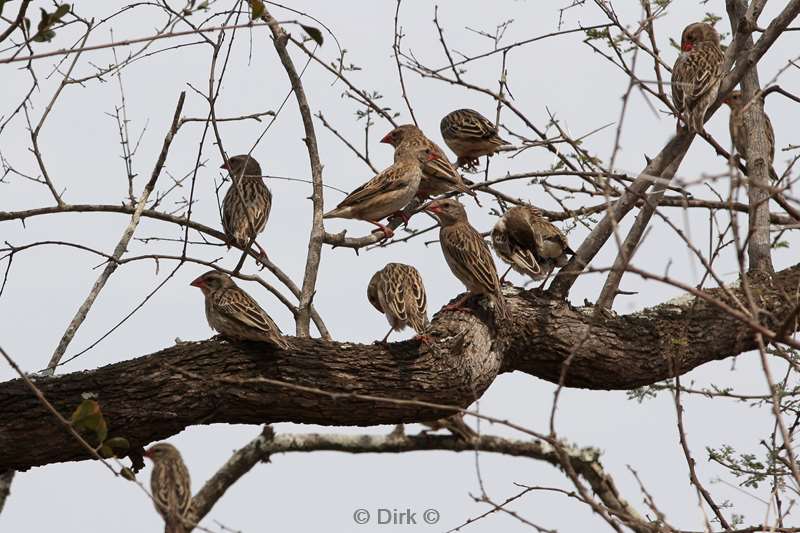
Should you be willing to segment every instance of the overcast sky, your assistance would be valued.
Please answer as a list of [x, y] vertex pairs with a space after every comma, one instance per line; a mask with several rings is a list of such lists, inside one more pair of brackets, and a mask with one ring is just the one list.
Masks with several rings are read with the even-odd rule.
[[[400, 531], [445, 531], [488, 509], [470, 498], [479, 493], [473, 453], [419, 452], [402, 455], [347, 455], [327, 452], [273, 457], [271, 464], [258, 465], [226, 494], [203, 523], [216, 531], [215, 520], [236, 531], [373, 531], [375, 526], [356, 526], [351, 517], [357, 508], [438, 509], [442, 520], [435, 526], [404, 527]], [[645, 513], [637, 483], [625, 465], [633, 466], [673, 526], [701, 530], [703, 521], [678, 442], [674, 408], [670, 395], [639, 403], [628, 400], [624, 392], [569, 390], [563, 392], [556, 424], [561, 436], [577, 445], [598, 447], [623, 496]], [[0, 521], [2, 531], [158, 532], [162, 521], [136, 485], [112, 477], [102, 465], [87, 461], [36, 468], [17, 476]], [[508, 83], [516, 105], [542, 130], [551, 112], [575, 138], [618, 120], [628, 78], [582, 42], [582, 32], [532, 43], [508, 55]], [[108, 115], [121, 102], [116, 78], [67, 86], [43, 129], [40, 142], [50, 174], [67, 202], [118, 204], [128, 189], [115, 120]], [[44, 368], [72, 316], [99, 273], [97, 257], [64, 247], [37, 247], [15, 257], [8, 286], [0, 299], [0, 343], [27, 372]], [[387, 321], [368, 304], [365, 292], [370, 275], [390, 261], [410, 262], [423, 273], [432, 313], [464, 289], [447, 268], [437, 244], [426, 246], [423, 239], [363, 253], [324, 247], [315, 303], [336, 339], [369, 342], [384, 335]], [[188, 90], [184, 116], [205, 117], [208, 104], [186, 85], [207, 89], [210, 48], [196, 45], [162, 53], [135, 62], [122, 73], [132, 137], [144, 132], [134, 162], [139, 190], [151, 173], [181, 90]], [[205, 268], [188, 264], [137, 314], [95, 348], [59, 370], [64, 374], [141, 356], [172, 345], [175, 339], [196, 340], [210, 337], [200, 292], [187, 284]], [[400, 112], [399, 122], [409, 122], [391, 54], [395, 1], [349, 2], [298, 0], [291, 6], [314, 15], [332, 29], [359, 71], [348, 74], [359, 87], [383, 94], [382, 104]], [[730, 500], [749, 523], [764, 519], [764, 504], [730, 485], [737, 481], [706, 460], [705, 446], [732, 445], [742, 452], [762, 453], [759, 441], [774, 423], [767, 412], [732, 402], [687, 398], [685, 423], [700, 477], [720, 501]], [[466, 28], [493, 32], [496, 25], [512, 19], [504, 44], [559, 30], [559, 9], [569, 1], [460, 0], [440, 3], [439, 14], [450, 48], [470, 55], [490, 49], [491, 42]], [[227, 117], [278, 108], [290, 87], [264, 27], [238, 33], [217, 106], [218, 116]], [[273, 210], [261, 241], [278, 265], [301, 283], [310, 219], [309, 184], [272, 179]], [[106, 286], [66, 355], [77, 353], [107, 332], [161, 281], [172, 265], [141, 262], [121, 267]], [[130, 219], [124, 215], [69, 214], [0, 225], [0, 240], [21, 244], [47, 239], [78, 242], [110, 252]], [[546, 433], [554, 385], [531, 376], [517, 373], [501, 375], [481, 399], [480, 410]], [[192, 474], [194, 491], [237, 449], [261, 431], [257, 426], [194, 426], [168, 440], [179, 448]], [[674, 121], [634, 92], [626, 118], [616, 168], [634, 173], [674, 134]], [[267, 175], [307, 178], [310, 174], [296, 102], [292, 98], [253, 152]], [[422, 128], [439, 143], [438, 120], [453, 108], [472, 107], [493, 118], [496, 104], [486, 96], [406, 73], [407, 90]], [[569, 481], [552, 466], [529, 460], [480, 453], [481, 474], [491, 497], [499, 502], [519, 491], [514, 483], [571, 488]], [[341, 96], [345, 86], [313, 63], [303, 77], [312, 111], [322, 111], [335, 128], [356, 143], [363, 143], [363, 121], [356, 121], [354, 101]], [[510, 506], [531, 522], [562, 531], [594, 531], [599, 519], [577, 501], [552, 492], [536, 492]], [[703, 273], [674, 233], [656, 218], [634, 264], [695, 284]], [[446, 63], [433, 24], [434, 4], [408, 1], [402, 7], [403, 46], [430, 67]], [[349, 191], [373, 176], [368, 168], [315, 121], [326, 184]], [[765, 393], [766, 385], [757, 360], [750, 354], [694, 370], [683, 381], [734, 386], [741, 392]], [[669, 65], [678, 56], [669, 39], [679, 39], [682, 28], [711, 10], [724, 17], [717, 27], [729, 33], [722, 0], [705, 3], [682, 0], [656, 23], [658, 45]], [[220, 228], [214, 188], [221, 178], [219, 151], [208, 140], [203, 148], [193, 218], [207, 225]], [[39, 176], [22, 115], [0, 134], [0, 154], [19, 171]], [[46, 188], [11, 174], [0, 186], [0, 210], [9, 211], [53, 204]], [[678, 295], [674, 289], [625, 276], [621, 287], [637, 294], [617, 298], [615, 309], [626, 314]], [[203, 125], [190, 122], [176, 136], [165, 170], [180, 177], [194, 166]], [[0, 117], [9, 115], [29, 89], [29, 77], [19, 63], [0, 66]], [[798, 143], [796, 132], [800, 108], [778, 95], [767, 100], [779, 148]], [[114, 40], [148, 36], [164, 21], [155, 8], [141, 7], [116, 18]], [[678, 173], [686, 181], [724, 173], [725, 165], [706, 144], [696, 142]], [[549, 169], [555, 158], [544, 149], [530, 149], [514, 159], [494, 157], [489, 175]], [[220, 123], [226, 150], [231, 154], [247, 152], [265, 128], [265, 122]], [[760, 65], [761, 83], [767, 83], [800, 47], [800, 34], [784, 35]], [[41, 86], [34, 94], [31, 121], [38, 120], [61, 78], [49, 75], [59, 58], [35, 62]], [[708, 250], [708, 213], [664, 210], [676, 224], [688, 230], [699, 249]], [[496, 89], [501, 56], [474, 62], [464, 77], [472, 83]], [[242, 283], [287, 333], [294, 330], [289, 312], [261, 287]], [[540, 186], [511, 181], [497, 188], [546, 208], [559, 208]], [[606, 22], [600, 10], [591, 3], [564, 11], [561, 29]], [[377, 142], [392, 126], [377, 117], [370, 133], [370, 154], [376, 166], [389, 166], [393, 150]], [[576, 305], [596, 299], [603, 278], [587, 274], [576, 283], [569, 297]], [[464, 530], [517, 532], [531, 530], [511, 517], [499, 514]], [[585, 149], [607, 160], [614, 143], [614, 125], [584, 140]], [[91, 76], [92, 66], [115, 62], [111, 48], [83, 54], [73, 76]], [[277, 432], [388, 432], [391, 427], [341, 428], [277, 424]], [[484, 209], [465, 201], [473, 226], [486, 231], [494, 222], [491, 197], [483, 196]], [[136, 237], [181, 237], [178, 227], [144, 219]], [[193, 246], [190, 253], [233, 267], [239, 257], [218, 247]], [[77, 3], [82, 17], [102, 19], [123, 3]], [[329, 220], [325, 229], [361, 236], [372, 227], [359, 221]], [[773, 252], [777, 269], [796, 263], [798, 238], [788, 237], [793, 246]], [[717, 263], [722, 279], [734, 281], [737, 269], [730, 246]], [[619, 16], [631, 25], [640, 20], [639, 2], [616, 1]], [[707, 128], [727, 146], [727, 109], [715, 115]], [[135, 244], [128, 253], [179, 251], [179, 243]], [[35, 52], [65, 47], [79, 35], [65, 30], [51, 44], [35, 44]], [[509, 129], [533, 137], [521, 121], [504, 109], [501, 119]], [[781, 85], [797, 94], [800, 76], [793, 68], [780, 77]], [[609, 265], [615, 254], [613, 239], [596, 259], [596, 266]], [[643, 79], [653, 79], [652, 63], [642, 56], [637, 70]], [[89, 44], [111, 41], [107, 24], [90, 37]], [[332, 62], [338, 51], [329, 37], [319, 55]], [[575, 249], [588, 231], [579, 224], [568, 236]], [[772, 1], [760, 21], [764, 26], [784, 3]], [[294, 13], [271, 7], [278, 20], [296, 20]], [[525, 438], [504, 428], [484, 427], [485, 432]], [[334, 206], [343, 196], [328, 188], [325, 203]], [[729, 180], [705, 181], [727, 195]], [[711, 197], [705, 183], [689, 189], [697, 196]], [[159, 41], [154, 50], [197, 39]], [[13, 370], [0, 365], [0, 380], [14, 378]], [[410, 225], [425, 228], [431, 220], [420, 215]], [[551, 183], [579, 186], [575, 178], [559, 178]], [[778, 171], [792, 153], [777, 153]], [[577, 196], [565, 205], [578, 208], [586, 198]], [[170, 183], [165, 173], [158, 184], [161, 191]], [[149, 483], [150, 467], [138, 476]], [[132, 49], [118, 49], [120, 59]], [[18, 8], [13, 1], [4, 15]]]

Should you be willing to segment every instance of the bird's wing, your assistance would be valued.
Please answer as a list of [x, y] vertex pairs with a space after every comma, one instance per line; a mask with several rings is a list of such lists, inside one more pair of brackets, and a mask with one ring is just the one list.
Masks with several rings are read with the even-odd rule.
[[400, 163], [395, 163], [349, 194], [337, 207], [338, 208], [360, 205], [374, 198], [375, 196], [402, 189], [410, 185], [410, 181], [407, 165]]
[[494, 262], [488, 247], [479, 233], [467, 223], [459, 223], [445, 228], [441, 231], [445, 234], [440, 240], [441, 245], [449, 256], [455, 260], [463, 269], [467, 270], [474, 279], [490, 293], [500, 294], [500, 283]]
[[218, 311], [230, 319], [272, 335], [280, 335], [280, 330], [274, 322], [251, 296], [237, 287], [224, 292], [213, 302]]

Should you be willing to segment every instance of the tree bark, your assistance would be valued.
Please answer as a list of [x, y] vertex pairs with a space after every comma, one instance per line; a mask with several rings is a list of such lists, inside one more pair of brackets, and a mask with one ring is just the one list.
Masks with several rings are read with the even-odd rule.
[[[414, 340], [379, 346], [294, 337], [292, 350], [280, 351], [261, 343], [232, 343], [215, 339], [182, 343], [159, 352], [93, 370], [37, 379], [33, 382], [62, 414], [69, 417], [85, 393], [96, 393], [109, 427], [109, 435], [128, 438], [134, 460], [147, 443], [174, 435], [190, 425], [221, 423], [258, 424], [284, 422], [361, 426], [432, 420], [450, 412], [441, 406], [465, 407], [478, 398], [501, 372], [520, 371], [554, 382], [560, 381], [564, 361], [570, 360], [563, 382], [566, 386], [596, 389], [631, 389], [684, 373], [708, 361], [723, 359], [755, 348], [752, 324], [703, 298], [680, 298], [632, 315], [596, 318], [592, 308], [575, 308], [560, 300], [547, 298], [542, 291], [505, 288], [511, 316], [506, 323], [496, 324], [491, 314], [473, 299], [469, 312], [443, 312], [434, 317], [431, 333], [434, 342], [430, 348]], [[0, 471], [89, 458], [86, 452], [41, 405], [21, 379], [0, 383]], [[771, 280], [756, 276], [749, 280], [763, 310], [761, 327], [776, 330], [797, 305], [800, 282], [800, 264], [775, 274]], [[710, 289], [702, 294], [736, 308], [722, 289]], [[738, 289], [727, 289], [734, 297], [743, 298]], [[798, 329], [794, 323], [784, 333]]]

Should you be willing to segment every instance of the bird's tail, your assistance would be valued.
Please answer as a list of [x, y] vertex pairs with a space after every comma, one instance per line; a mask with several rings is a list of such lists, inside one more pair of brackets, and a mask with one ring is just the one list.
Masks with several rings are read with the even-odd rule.
[[503, 321], [507, 320], [510, 317], [507, 304], [502, 292], [498, 291], [493, 298], [494, 304], [497, 312], [497, 316]]

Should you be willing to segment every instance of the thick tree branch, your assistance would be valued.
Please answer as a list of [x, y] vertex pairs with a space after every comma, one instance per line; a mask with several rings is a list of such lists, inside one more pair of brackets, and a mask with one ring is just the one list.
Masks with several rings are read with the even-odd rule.
[[[564, 385], [597, 389], [631, 389], [686, 372], [706, 362], [736, 355], [754, 348], [753, 323], [731, 311], [723, 288], [699, 292], [704, 298], [682, 298], [633, 315], [595, 320], [593, 310], [573, 308], [563, 301], [548, 298], [540, 291], [506, 290], [512, 319], [499, 326], [478, 306], [470, 312], [443, 312], [435, 316], [430, 334], [435, 343], [429, 348], [413, 340], [382, 346], [294, 338], [292, 350], [284, 352], [259, 343], [230, 343], [213, 340], [180, 344], [156, 353], [89, 371], [35, 380], [36, 385], [61, 413], [71, 413], [85, 392], [97, 393], [113, 434], [127, 437], [135, 450], [196, 424], [296, 422], [330, 425], [371, 425], [430, 420], [447, 413], [440, 406], [466, 407], [482, 394], [499, 373], [517, 370], [553, 382], [559, 382], [564, 360], [571, 358]], [[24, 383], [16, 380], [0, 384], [0, 471], [87, 458], [84, 450], [63, 436]], [[769, 339], [797, 305], [800, 269], [798, 265], [775, 274], [770, 283], [750, 280], [751, 289], [757, 295], [767, 321], [757, 329]], [[20, 425], [18, 413], [26, 413], [25, 423]], [[727, 288], [740, 298], [739, 289]], [[148, 398], [145, 409], [140, 398]]]

